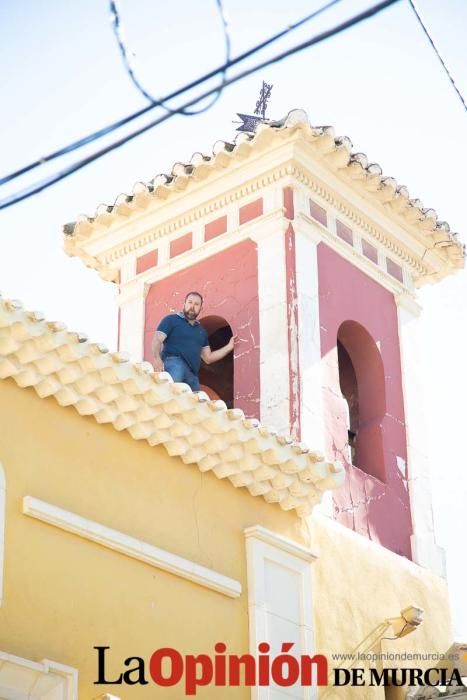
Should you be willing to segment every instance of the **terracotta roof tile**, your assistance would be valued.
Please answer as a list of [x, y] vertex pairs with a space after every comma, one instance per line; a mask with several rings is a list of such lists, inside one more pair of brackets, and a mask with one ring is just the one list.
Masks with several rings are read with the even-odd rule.
[[235, 487], [246, 487], [253, 496], [263, 496], [268, 503], [278, 503], [283, 510], [295, 509], [300, 516], [308, 515], [321, 498], [323, 491], [339, 487], [344, 482], [344, 469], [338, 462], [327, 462], [322, 455], [246, 417], [240, 409], [227, 409], [223, 401], [211, 401], [205, 393], [194, 394], [187, 385], [173, 382], [167, 372], [155, 373], [148, 362], [132, 364], [125, 353], [111, 352], [101, 344], [90, 342], [84, 334], [69, 331], [63, 323], [46, 321], [40, 312], [24, 310], [19, 301], [0, 297], [0, 379], [12, 378], [19, 387], [32, 387], [41, 398], [52, 396], [61, 406], [72, 406], [82, 415], [93, 416], [98, 423], [111, 423], [116, 430], [125, 430], [136, 440], [146, 440], [151, 446], [163, 445], [170, 456], [178, 456], [187, 464], [196, 464], [201, 471], [213, 471], [218, 478], [228, 478]]

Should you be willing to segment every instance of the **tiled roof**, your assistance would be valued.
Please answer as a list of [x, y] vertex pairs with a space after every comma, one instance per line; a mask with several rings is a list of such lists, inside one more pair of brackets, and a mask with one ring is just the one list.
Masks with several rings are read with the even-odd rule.
[[126, 430], [136, 440], [146, 440], [151, 446], [163, 445], [170, 456], [178, 456], [187, 464], [196, 464], [201, 471], [213, 471], [218, 478], [228, 478], [235, 487], [246, 487], [253, 496], [263, 496], [268, 503], [277, 503], [285, 510], [296, 509], [300, 516], [306, 516], [321, 499], [323, 491], [339, 487], [344, 482], [344, 471], [340, 463], [327, 463], [322, 455], [263, 426], [256, 420], [246, 418], [241, 409], [227, 409], [223, 401], [211, 401], [205, 393], [194, 394], [187, 385], [173, 382], [167, 373], [155, 373], [150, 363], [131, 364], [123, 353], [111, 353], [102, 345], [90, 342], [81, 334], [68, 331], [64, 324], [46, 321], [41, 313], [25, 311], [18, 301], [0, 297], [0, 379], [12, 378], [19, 387], [32, 387], [41, 398], [52, 396], [62, 406], [72, 406], [82, 415], [92, 415], [98, 423], [111, 423], [116, 430]]
[[174, 194], [182, 192], [193, 182], [206, 179], [236, 160], [247, 158], [259, 148], [264, 148], [275, 140], [284, 141], [300, 132], [303, 139], [314, 147], [331, 169], [345, 175], [349, 181], [357, 183], [376, 205], [384, 204], [388, 212], [398, 217], [402, 224], [413, 226], [422, 234], [427, 243], [442, 247], [453, 267], [463, 267], [464, 247], [457, 239], [458, 234], [451, 232], [447, 222], [439, 220], [435, 210], [424, 205], [419, 199], [411, 197], [407, 188], [392, 177], [383, 174], [381, 166], [371, 161], [364, 153], [354, 152], [351, 140], [347, 137], [336, 137], [332, 126], [310, 126], [307, 114], [301, 110], [293, 110], [284, 119], [275, 122], [259, 123], [255, 133], [239, 133], [233, 142], [216, 141], [211, 156], [196, 152], [188, 163], [176, 162], [169, 174], [159, 174], [152, 181], [136, 183], [131, 194], [120, 194], [113, 204], [102, 204], [98, 206], [93, 216], [80, 216], [77, 221], [64, 225], [66, 251], [75, 255], [73, 240], [89, 238], [103, 226], [107, 228], [122, 217], [126, 218], [135, 212], [158, 200], [162, 202]]

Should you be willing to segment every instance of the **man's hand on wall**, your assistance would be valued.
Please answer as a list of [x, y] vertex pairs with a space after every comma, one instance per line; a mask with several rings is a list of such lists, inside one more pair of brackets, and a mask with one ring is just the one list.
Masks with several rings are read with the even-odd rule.
[[164, 366], [163, 362], [160, 357], [155, 357], [153, 361], [153, 365], [154, 369], [156, 372], [160, 372], [164, 371]]
[[234, 350], [234, 345], [238, 338], [238, 336], [237, 335], [233, 335], [230, 339], [227, 345], [229, 349], [229, 353], [230, 352]]

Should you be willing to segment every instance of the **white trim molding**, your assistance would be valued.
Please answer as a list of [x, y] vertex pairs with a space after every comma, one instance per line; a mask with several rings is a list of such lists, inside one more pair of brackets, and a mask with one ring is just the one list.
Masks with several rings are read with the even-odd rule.
[[6, 483], [4, 471], [2, 464], [0, 462], [0, 607], [2, 606], [3, 598], [3, 583], [4, 561], [5, 529], [6, 515]]
[[[311, 563], [317, 559], [316, 553], [290, 539], [259, 526], [253, 526], [245, 530], [247, 562], [248, 596], [250, 652], [256, 656], [260, 642], [269, 642], [271, 658], [281, 653], [281, 644], [291, 641], [295, 646], [289, 653], [298, 659], [302, 655], [312, 655], [314, 644], [312, 598]], [[308, 700], [316, 697], [316, 688], [297, 685], [285, 688], [273, 684], [267, 687], [252, 687], [252, 700], [278, 700], [292, 697]]]
[[293, 541], [286, 537], [278, 534], [261, 526], [256, 525], [245, 529], [244, 532], [246, 539], [253, 538], [282, 551], [290, 555], [309, 563], [312, 563], [318, 559], [318, 554], [310, 549]]
[[78, 669], [47, 659], [37, 662], [0, 651], [0, 697], [4, 700], [55, 700], [78, 700]]
[[91, 520], [85, 518], [30, 496], [25, 496], [23, 500], [23, 513], [39, 520], [140, 561], [235, 599], [241, 595], [241, 586], [240, 582], [172, 553]]

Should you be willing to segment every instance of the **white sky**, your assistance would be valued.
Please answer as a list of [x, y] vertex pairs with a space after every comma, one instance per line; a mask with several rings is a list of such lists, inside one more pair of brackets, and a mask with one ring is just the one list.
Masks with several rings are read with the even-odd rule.
[[[43, 310], [49, 319], [64, 320], [71, 329], [86, 331], [94, 340], [116, 347], [115, 288], [62, 252], [61, 225], [83, 212], [91, 215], [100, 202], [112, 202], [121, 191], [130, 192], [134, 183], [168, 170], [176, 160], [187, 161], [194, 151], [209, 152], [216, 139], [233, 137], [236, 111], [252, 112], [262, 79], [274, 84], [268, 116], [279, 119], [294, 107], [306, 109], [313, 125], [331, 124], [353, 141], [354, 147], [382, 165], [384, 173], [407, 185], [412, 197], [418, 197], [465, 238], [465, 165], [467, 161], [465, 112], [406, 1], [402, 0], [383, 13], [351, 30], [230, 87], [211, 110], [194, 118], [176, 117], [36, 197], [0, 213], [0, 291], [6, 295], [21, 298], [28, 308]], [[123, 69], [110, 26], [107, 0], [64, 3], [57, 0], [12, 0], [0, 4], [1, 109], [0, 114], [0, 175], [145, 105]], [[465, 545], [467, 492], [467, 464], [462, 437], [467, 429], [465, 358], [467, 354], [467, 275], [465, 271], [419, 294], [425, 310], [423, 320], [427, 402], [432, 414], [431, 447], [433, 458], [433, 493], [438, 542], [448, 550], [448, 577], [452, 598], [456, 640], [467, 642], [467, 626]], [[223, 62], [224, 50], [215, 0], [158, 2], [127, 0], [121, 6], [128, 41], [137, 55], [140, 76], [148, 90], [160, 96]], [[229, 20], [234, 56], [318, 7], [325, 0], [223, 0]], [[462, 0], [418, 0], [417, 6], [465, 96], [467, 92], [467, 3]], [[344, 0], [335, 8], [260, 55], [263, 59], [373, 4], [372, 0]]]

